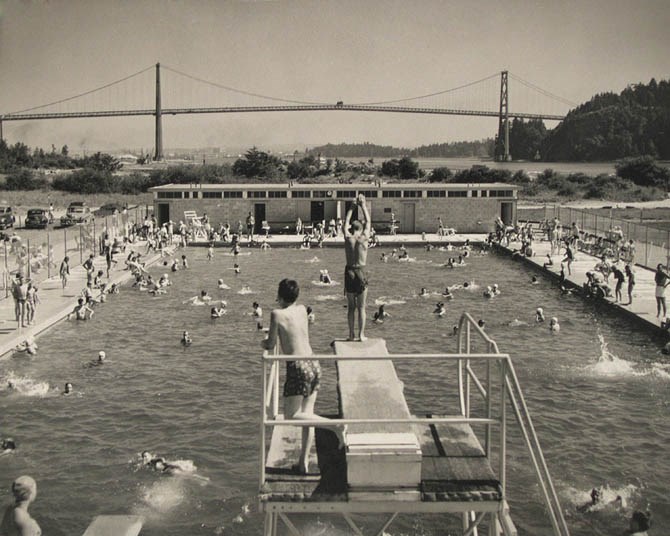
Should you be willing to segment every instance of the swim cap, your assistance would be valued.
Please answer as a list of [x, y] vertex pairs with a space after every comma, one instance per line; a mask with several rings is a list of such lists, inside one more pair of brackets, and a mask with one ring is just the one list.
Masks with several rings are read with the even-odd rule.
[[552, 317], [551, 319], [551, 323], [552, 322], [557, 324], [558, 322], [558, 318], [556, 317]]
[[17, 502], [27, 501], [36, 496], [36, 482], [32, 477], [25, 475], [17, 478], [12, 485], [12, 492]]
[[543, 311], [544, 310], [540, 307], [538, 307], [536, 311], [538, 313], [542, 313]]
[[105, 358], [106, 356], [106, 355], [105, 351], [100, 351], [98, 355], [101, 358]]

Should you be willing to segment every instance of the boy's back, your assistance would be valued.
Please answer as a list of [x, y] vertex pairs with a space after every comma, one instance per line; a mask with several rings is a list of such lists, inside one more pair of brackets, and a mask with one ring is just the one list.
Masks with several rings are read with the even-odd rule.
[[293, 355], [308, 356], [312, 355], [312, 349], [309, 342], [308, 323], [307, 313], [304, 305], [300, 304], [292, 304], [287, 307], [273, 310], [271, 316], [271, 331], [275, 325], [277, 329], [277, 336], [280, 342], [283, 353], [287, 355]]

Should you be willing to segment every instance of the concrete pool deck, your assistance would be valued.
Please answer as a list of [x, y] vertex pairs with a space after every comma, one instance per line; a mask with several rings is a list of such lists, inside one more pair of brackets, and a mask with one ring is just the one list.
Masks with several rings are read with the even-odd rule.
[[[27, 327], [21, 327], [15, 319], [14, 302], [12, 298], [0, 300], [0, 360], [9, 357], [18, 345], [30, 337], [36, 337], [40, 334], [67, 317], [77, 303], [77, 299], [86, 285], [86, 269], [80, 265], [75, 267], [71, 267], [67, 287], [63, 291], [59, 275], [55, 276], [38, 283], [38, 295], [40, 302], [37, 307], [34, 324]], [[118, 263], [111, 271], [107, 284], [121, 284], [130, 280], [132, 276], [130, 271], [124, 269], [122, 255], [118, 255]], [[94, 261], [95, 270], [106, 270], [105, 256], [97, 256]], [[153, 264], [161, 258], [159, 253], [146, 258], [145, 263], [147, 267]], [[135, 250], [144, 250], [144, 241], [135, 245]]]
[[[633, 291], [633, 301], [631, 305], [623, 305], [628, 302], [627, 281], [625, 281], [622, 290], [623, 303], [616, 303], [614, 296], [596, 300], [611, 307], [621, 314], [660, 334], [669, 332], [660, 327], [661, 320], [656, 315], [656, 308], [654, 271], [636, 264], [634, 268], [635, 284]], [[548, 240], [535, 240], [533, 244], [534, 257], [518, 257], [541, 273], [558, 281], [560, 272], [561, 262], [564, 258], [564, 254], [552, 256], [553, 265], [547, 268], [543, 266], [551, 249]], [[600, 258], [577, 250], [571, 266], [571, 276], [567, 272], [567, 265], [565, 269], [565, 287], [582, 291], [583, 283], [587, 281], [586, 272], [593, 271], [595, 266], [600, 262]], [[521, 242], [513, 242], [508, 246], [497, 246], [501, 250], [509, 254], [521, 248]], [[612, 276], [610, 282], [613, 295], [616, 284]], [[667, 310], [670, 315], [670, 302]], [[623, 272], [623, 262], [620, 266]]]

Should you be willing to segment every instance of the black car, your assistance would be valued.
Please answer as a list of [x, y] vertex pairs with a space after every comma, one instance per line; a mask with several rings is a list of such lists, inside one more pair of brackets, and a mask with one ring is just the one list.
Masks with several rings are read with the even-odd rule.
[[37, 209], [29, 209], [24, 223], [24, 227], [28, 229], [46, 229], [48, 225], [49, 218], [48, 217], [48, 211], [44, 209], [39, 208]]
[[119, 213], [121, 213], [124, 207], [121, 204], [112, 202], [113, 203], [108, 203], [103, 205], [92, 213], [97, 217], [103, 217], [108, 216], [113, 214], [115, 210]]
[[15, 217], [13, 213], [12, 207], [8, 206], [0, 206], [0, 230], [4, 230], [13, 226], [15, 222]]

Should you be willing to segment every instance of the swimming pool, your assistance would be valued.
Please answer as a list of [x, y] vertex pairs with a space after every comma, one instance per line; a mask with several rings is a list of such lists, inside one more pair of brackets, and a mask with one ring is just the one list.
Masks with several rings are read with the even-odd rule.
[[[301, 302], [314, 308], [317, 320], [310, 333], [314, 351], [328, 353], [330, 340], [347, 333], [342, 285], [325, 288], [312, 283], [326, 267], [336, 281], [342, 282], [343, 253], [342, 249], [300, 250], [275, 249], [238, 258], [242, 274], [234, 275], [233, 258], [216, 249], [214, 261], [206, 262], [206, 249], [188, 249], [191, 269], [170, 275], [174, 283], [167, 295], [154, 298], [126, 287], [97, 310], [91, 323], [64, 322], [41, 338], [38, 357], [15, 357], [0, 363], [0, 386], [13, 379], [21, 392], [0, 390], [0, 436], [13, 435], [20, 450], [0, 459], [0, 488], [7, 491], [13, 477], [27, 472], [38, 481], [38, 498], [31, 510], [47, 535], [80, 534], [97, 514], [140, 513], [147, 517], [143, 535], [225, 534], [260, 534], [263, 517], [254, 513], [257, 489], [257, 446], [261, 337], [250, 314], [252, 301], [260, 301], [267, 322], [279, 279], [292, 276], [302, 284]], [[563, 296], [547, 281], [531, 286], [531, 271], [520, 263], [494, 254], [467, 259], [468, 266], [448, 270], [439, 266], [450, 253], [409, 249], [416, 262], [379, 262], [380, 249], [370, 251], [370, 304], [385, 302], [392, 318], [381, 325], [369, 324], [368, 335], [386, 338], [391, 353], [456, 351], [454, 338], [447, 336], [463, 310], [486, 320], [486, 330], [513, 359], [573, 535], [608, 535], [621, 532], [632, 508], [651, 504], [656, 528], [670, 524], [670, 506], [665, 482], [670, 481], [670, 468], [663, 451], [670, 439], [666, 416], [670, 399], [670, 370], [660, 353], [661, 341], [630, 327], [628, 322], [577, 297]], [[510, 439], [508, 478], [513, 518], [522, 534], [551, 534], [525, 453], [515, 432]], [[443, 380], [429, 369], [402, 363], [398, 367], [412, 411], [429, 410], [453, 401]], [[171, 459], [191, 460], [197, 467], [197, 474], [210, 479], [162, 477], [139, 466], [139, 453], [145, 449]], [[491, 301], [482, 298], [482, 289], [456, 291], [445, 319], [431, 315], [443, 287], [472, 280], [483, 286], [496, 282], [503, 292]], [[575, 508], [586, 502], [592, 486], [606, 486], [605, 500], [621, 494], [629, 504], [624, 513], [605, 506], [579, 515]], [[407, 519], [390, 527], [390, 534], [433, 534], [444, 530], [443, 518]], [[212, 322], [207, 308], [182, 303], [203, 289], [228, 301], [228, 315]], [[326, 413], [335, 409], [335, 370], [324, 366], [325, 380], [316, 410]], [[558, 316], [563, 330], [554, 336], [533, 321], [537, 306], [542, 306], [547, 316]], [[316, 533], [339, 534], [330, 517], [311, 518]], [[83, 367], [104, 348], [109, 362], [101, 367]], [[192, 334], [194, 345], [184, 350], [178, 342], [184, 328]], [[65, 397], [59, 394], [65, 381], [73, 382], [77, 394]], [[422, 286], [437, 293], [426, 298], [416, 296]], [[222, 277], [232, 289], [219, 291], [215, 281]], [[237, 293], [247, 284], [253, 293]], [[154, 275], [167, 271], [156, 266]]]

